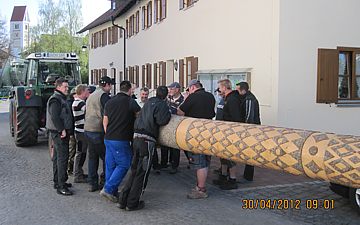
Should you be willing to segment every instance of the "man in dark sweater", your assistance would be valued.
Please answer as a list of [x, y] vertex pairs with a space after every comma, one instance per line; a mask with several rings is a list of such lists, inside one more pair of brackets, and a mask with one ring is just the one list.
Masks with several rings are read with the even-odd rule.
[[68, 178], [67, 171], [68, 160], [69, 154], [69, 141], [70, 133], [73, 128], [72, 112], [71, 109], [66, 101], [69, 87], [68, 82], [64, 78], [60, 78], [55, 81], [55, 90], [53, 95], [49, 99], [47, 104], [46, 127], [54, 144], [53, 169], [53, 174], [54, 188], [57, 189], [57, 193], [63, 195], [70, 195], [74, 194], [67, 188], [72, 186], [71, 184], [66, 182]]
[[152, 163], [152, 159], [156, 146], [156, 142], [159, 135], [159, 127], [165, 125], [170, 121], [171, 115], [169, 108], [166, 102], [166, 98], [169, 90], [164, 86], [157, 87], [156, 96], [149, 99], [144, 105], [138, 117], [135, 122], [135, 129], [133, 143], [133, 152], [134, 154], [131, 167], [131, 175], [125, 184], [123, 191], [119, 199], [119, 208], [129, 211], [138, 210], [143, 208], [145, 204], [144, 201], [139, 201], [144, 192], [146, 187], [148, 178]]
[[[260, 125], [261, 124], [260, 117], [260, 109], [258, 101], [254, 95], [250, 92], [249, 88], [249, 84], [246, 82], [241, 82], [235, 85], [239, 86], [238, 87], [238, 91], [240, 94], [244, 99], [243, 103], [242, 104], [242, 110], [245, 114], [244, 115], [244, 122], [247, 123], [252, 124], [256, 124]], [[251, 181], [253, 180], [254, 172], [254, 167], [249, 165], [246, 165], [243, 176], [247, 181]]]
[[[220, 95], [224, 96], [223, 116], [222, 120], [226, 121], [239, 122], [244, 122], [244, 113], [241, 108], [242, 102], [240, 94], [235, 90], [234, 92], [232, 89], [232, 85], [230, 79], [224, 79], [219, 81], [218, 82], [218, 87]], [[218, 180], [214, 180], [213, 183], [220, 186], [220, 188], [224, 190], [237, 189], [236, 176], [236, 163], [230, 160], [225, 159], [221, 159], [221, 173]], [[229, 176], [227, 180], [228, 172], [229, 170]]]

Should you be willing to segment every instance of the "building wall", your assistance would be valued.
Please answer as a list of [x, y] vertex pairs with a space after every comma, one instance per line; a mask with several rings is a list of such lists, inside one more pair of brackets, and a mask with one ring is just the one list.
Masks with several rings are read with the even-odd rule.
[[[251, 75], [251, 85], [253, 93], [257, 96], [261, 106], [262, 123], [276, 125], [277, 103], [278, 62], [279, 20], [279, 0], [229, 0], [225, 1], [211, 0], [200, 0], [191, 7], [185, 10], [179, 10], [179, 0], [167, 0], [167, 18], [158, 24], [154, 24], [147, 30], [142, 30], [140, 21], [140, 32], [127, 40], [127, 66], [139, 65], [141, 74], [141, 65], [148, 63], [155, 63], [160, 61], [177, 60], [190, 56], [196, 56], [199, 60], [199, 70], [243, 68], [252, 68]], [[122, 38], [117, 44], [90, 50], [90, 55], [89, 59], [90, 69], [111, 68], [110, 62], [118, 71], [122, 70], [123, 58]], [[143, 0], [115, 22], [125, 26], [125, 20], [139, 9], [141, 22], [141, 7], [149, 2]], [[109, 26], [110, 22], [90, 30], [90, 35]], [[178, 72], [175, 72], [174, 81], [178, 81]]]
[[280, 57], [279, 92], [279, 105], [278, 124], [285, 127], [300, 128], [346, 134], [360, 135], [360, 131], [359, 127], [360, 121], [360, 107], [337, 107], [336, 105], [320, 104], [316, 104], [317, 76], [317, 52], [318, 48], [328, 48], [335, 49], [339, 46], [356, 47], [360, 47], [360, 33], [357, 28], [360, 26], [360, 22], [358, 18], [358, 10], [360, 7], [360, 1], [356, 0], [294, 0], [290, 1], [286, 0], [281, 0], [280, 7]]
[[[10, 23], [10, 39], [11, 43], [12, 53], [16, 55], [20, 53], [23, 49], [28, 47], [29, 43], [29, 22], [25, 21], [14, 21]], [[15, 29], [15, 24], [19, 25], [19, 29]], [[27, 26], [27, 30], [25, 30], [25, 26]]]

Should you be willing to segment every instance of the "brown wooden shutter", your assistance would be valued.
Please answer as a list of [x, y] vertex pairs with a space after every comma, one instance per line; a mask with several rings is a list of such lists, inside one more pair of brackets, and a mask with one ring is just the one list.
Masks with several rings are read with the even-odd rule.
[[158, 69], [157, 63], [154, 63], [154, 89], [155, 89], [159, 86], [157, 84], [158, 78], [157, 67]]
[[119, 74], [120, 78], [120, 82], [122, 82], [124, 80], [123, 76], [123, 72], [120, 71]]
[[135, 78], [135, 82], [138, 87], [140, 87], [139, 72], [139, 66], [136, 65], [135, 68], [135, 74], [136, 72]]
[[184, 79], [184, 60], [182, 59], [180, 59], [178, 64], [179, 74], [179, 82], [181, 87], [184, 88], [185, 88]]
[[112, 39], [111, 41], [112, 37], [112, 29], [110, 27], [106, 30], [108, 30], [108, 41], [109, 45], [112, 44]]
[[338, 50], [332, 49], [318, 49], [318, 65], [317, 88], [317, 100], [316, 98], [317, 103], [336, 103], [338, 99], [338, 82], [339, 60], [339, 55]]
[[142, 65], [142, 87], [145, 87], [146, 86], [145, 81], [146, 72], [145, 65]]
[[198, 79], [197, 76], [197, 74], [196, 74], [198, 70], [198, 57], [194, 57], [192, 61], [191, 74], [191, 79]]
[[162, 69], [161, 67], [162, 71], [162, 85], [164, 86], [168, 85], [166, 83], [166, 62], [162, 62]]
[[94, 72], [92, 69], [91, 71], [90, 84], [93, 84], [94, 76]]
[[152, 65], [148, 63], [146, 66], [147, 68], [147, 85], [149, 89], [152, 89], [151, 78], [152, 80], [151, 72], [152, 74]]

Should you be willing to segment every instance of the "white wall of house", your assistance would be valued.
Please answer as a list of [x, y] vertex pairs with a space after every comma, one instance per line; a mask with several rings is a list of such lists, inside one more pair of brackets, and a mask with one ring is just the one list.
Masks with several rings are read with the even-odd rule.
[[360, 47], [360, 33], [358, 29], [360, 26], [360, 21], [358, 18], [358, 9], [360, 9], [360, 1], [356, 0], [294, 0], [290, 1], [286, 0], [281, 0], [280, 9], [280, 39], [279, 96], [279, 102], [278, 125], [286, 127], [300, 128], [346, 134], [360, 135], [360, 107], [337, 107], [336, 105], [320, 104], [316, 104], [317, 78], [317, 48], [328, 48], [335, 49], [339, 46], [356, 47]]
[[[152, 64], [161, 61], [176, 60], [191, 56], [199, 57], [199, 70], [242, 68], [252, 68], [251, 75], [251, 86], [253, 93], [257, 96], [261, 106], [261, 115], [263, 124], [276, 125], [278, 85], [279, 23], [279, 0], [229, 0], [225, 1], [211, 0], [200, 0], [191, 7], [185, 10], [179, 10], [179, 0], [169, 0], [167, 8], [167, 18], [158, 24], [153, 24], [148, 30], [142, 30], [140, 21], [140, 32], [127, 40], [127, 66], [139, 65], [141, 74], [141, 65], [148, 63]], [[110, 62], [117, 69], [117, 73], [122, 70], [123, 58], [122, 38], [117, 44], [90, 50], [90, 69], [110, 68]], [[125, 19], [139, 10], [141, 19], [141, 6], [146, 5], [148, 1], [142, 0], [123, 16], [117, 18], [116, 23], [125, 26]], [[109, 22], [90, 30], [90, 35], [107, 27], [112, 23]], [[178, 80], [177, 72], [175, 72], [175, 80]]]

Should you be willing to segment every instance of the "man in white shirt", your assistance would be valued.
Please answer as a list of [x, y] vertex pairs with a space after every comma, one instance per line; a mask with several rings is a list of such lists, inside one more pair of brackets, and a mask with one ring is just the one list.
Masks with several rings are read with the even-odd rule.
[[136, 100], [138, 104], [141, 108], [144, 106], [145, 102], [147, 102], [149, 94], [149, 89], [147, 87], [143, 87], [142, 89], [141, 87], [140, 94], [140, 98], [136, 99]]

